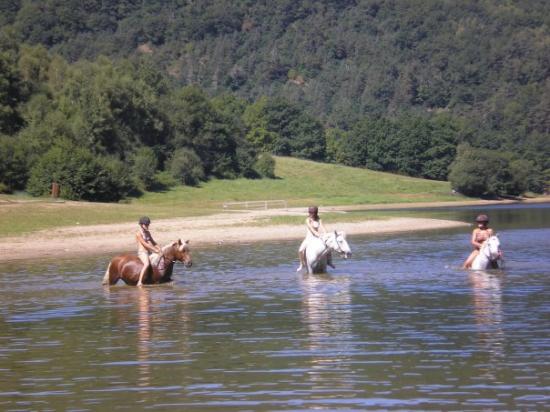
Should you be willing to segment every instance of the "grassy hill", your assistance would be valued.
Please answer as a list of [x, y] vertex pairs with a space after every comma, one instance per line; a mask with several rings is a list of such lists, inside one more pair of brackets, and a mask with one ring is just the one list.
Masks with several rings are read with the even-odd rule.
[[141, 215], [148, 215], [153, 219], [195, 216], [222, 212], [224, 202], [268, 200], [285, 200], [290, 208], [315, 204], [324, 206], [335, 205], [372, 204], [464, 200], [462, 196], [452, 195], [449, 183], [408, 177], [337, 165], [319, 163], [292, 158], [276, 157], [276, 179], [258, 179], [212, 180], [199, 187], [178, 186], [165, 192], [147, 193], [140, 198], [117, 204], [78, 202], [53, 202], [49, 199], [34, 199], [22, 196], [0, 196], [0, 233], [4, 236], [13, 235], [62, 226], [113, 223], [137, 220]]
[[212, 180], [197, 188], [182, 186], [173, 189], [166, 193], [148, 193], [134, 203], [161, 205], [170, 202], [184, 207], [218, 209], [226, 202], [265, 200], [286, 200], [289, 206], [304, 206], [310, 204], [335, 205], [408, 202], [423, 202], [455, 200], [457, 195], [452, 195], [449, 183], [409, 177], [339, 165], [329, 164], [284, 157], [276, 157], [276, 179], [252, 180], [248, 179], [224, 180]]

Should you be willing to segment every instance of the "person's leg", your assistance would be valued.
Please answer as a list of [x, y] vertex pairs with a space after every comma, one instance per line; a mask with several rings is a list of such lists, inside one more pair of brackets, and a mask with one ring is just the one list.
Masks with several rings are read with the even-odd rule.
[[148, 269], [150, 265], [149, 256], [145, 254], [141, 253], [138, 255], [143, 264], [142, 270], [141, 270], [138, 281], [137, 286], [142, 286], [142, 282], [144, 275]]
[[474, 260], [477, 256], [479, 253], [479, 251], [474, 249], [464, 263], [462, 267], [464, 269], [470, 269]]
[[304, 250], [300, 250], [298, 253], [299, 261], [299, 266], [296, 271], [298, 272], [302, 270], [306, 265], [305, 256], [305, 248]]

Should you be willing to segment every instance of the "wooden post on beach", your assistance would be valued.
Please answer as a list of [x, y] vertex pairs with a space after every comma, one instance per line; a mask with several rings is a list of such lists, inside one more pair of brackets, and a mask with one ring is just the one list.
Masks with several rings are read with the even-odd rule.
[[51, 193], [51, 197], [54, 198], [58, 198], [60, 193], [60, 186], [58, 183], [54, 182], [52, 182]]

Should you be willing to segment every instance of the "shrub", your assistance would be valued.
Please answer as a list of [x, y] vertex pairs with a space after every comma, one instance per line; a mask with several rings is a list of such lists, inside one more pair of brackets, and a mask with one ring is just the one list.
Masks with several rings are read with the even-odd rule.
[[497, 152], [490, 150], [472, 147], [468, 145], [460, 145], [455, 161], [451, 164], [449, 178], [453, 188], [468, 196], [487, 196], [520, 195], [528, 190], [541, 191], [542, 172], [531, 161], [514, 159], [514, 154], [506, 152]]
[[16, 138], [5, 136], [0, 136], [0, 184], [3, 184], [4, 189], [1, 190], [4, 192], [11, 192], [14, 190], [20, 190], [24, 188], [28, 177], [28, 171], [26, 150], [23, 146]]
[[119, 160], [103, 158], [98, 159], [87, 149], [76, 147], [69, 143], [63, 142], [53, 147], [40, 158], [30, 172], [30, 176], [27, 186], [29, 193], [35, 196], [49, 195], [52, 182], [60, 184], [60, 196], [70, 200], [107, 201], [118, 201], [127, 194], [133, 186], [128, 178], [127, 170]]
[[273, 157], [268, 153], [261, 153], [258, 157], [257, 161], [255, 162], [254, 169], [260, 176], [268, 178], [275, 178], [275, 161]]
[[132, 172], [142, 188], [146, 190], [149, 190], [154, 187], [156, 183], [155, 178], [155, 173], [158, 167], [158, 160], [153, 150], [149, 147], [143, 147], [138, 149], [133, 158]]
[[180, 148], [175, 151], [169, 162], [169, 169], [173, 177], [183, 184], [191, 186], [197, 185], [200, 181], [205, 179], [205, 175], [201, 160], [193, 150], [185, 148]]

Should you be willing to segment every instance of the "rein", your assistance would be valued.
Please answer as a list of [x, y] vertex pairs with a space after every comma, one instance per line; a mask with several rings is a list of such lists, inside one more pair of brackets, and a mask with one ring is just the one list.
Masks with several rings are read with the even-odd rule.
[[491, 252], [488, 241], [489, 239], [484, 243], [484, 244], [481, 251], [480, 249], [480, 255], [482, 251], [483, 256], [487, 258], [487, 260], [491, 262], [495, 262], [499, 260], [501, 260], [501, 258], [497, 255], [496, 259], [492, 259]]
[[[312, 262], [311, 266], [313, 266], [317, 264], [321, 258], [325, 256], [329, 253], [331, 248], [327, 243], [328, 238], [323, 236], [322, 240], [325, 248], [324, 249], [317, 258]], [[334, 249], [336, 252], [341, 254], [344, 253], [337, 241], [336, 243], [338, 246], [338, 250]], [[337, 234], [335, 232], [335, 240], [336, 238]]]
[[[334, 240], [337, 246], [337, 250], [336, 248], [333, 248], [335, 251], [341, 255], [344, 254], [344, 251], [338, 242], [337, 239], [338, 236], [336, 230], [334, 233]], [[328, 248], [330, 247], [327, 244], [327, 240], [329, 239], [323, 239], [325, 244], [325, 247]]]

